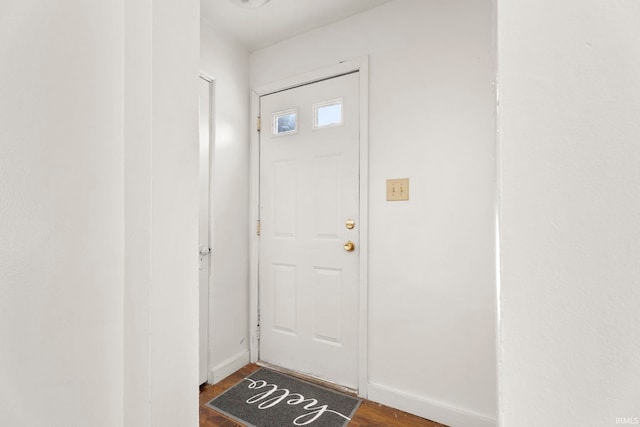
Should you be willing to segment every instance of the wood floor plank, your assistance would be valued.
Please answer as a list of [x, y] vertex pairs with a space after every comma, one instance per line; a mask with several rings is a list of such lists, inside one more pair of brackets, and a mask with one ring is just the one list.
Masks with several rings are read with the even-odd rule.
[[[373, 427], [392, 426], [415, 427], [446, 427], [446, 426], [381, 404], [369, 401], [363, 401], [348, 427]], [[250, 364], [232, 374], [216, 385], [206, 385], [200, 389], [200, 427], [243, 427], [242, 425], [206, 406], [207, 402], [222, 393], [253, 372], [261, 368], [254, 364]]]

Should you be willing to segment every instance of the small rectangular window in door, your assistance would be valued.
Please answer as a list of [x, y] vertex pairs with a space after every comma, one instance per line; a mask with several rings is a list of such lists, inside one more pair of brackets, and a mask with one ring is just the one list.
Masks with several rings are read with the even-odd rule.
[[339, 98], [314, 104], [313, 109], [314, 123], [313, 128], [316, 129], [331, 126], [337, 126], [343, 124], [343, 118], [342, 109], [343, 99]]
[[291, 109], [273, 113], [273, 121], [272, 134], [277, 136], [278, 135], [282, 135], [294, 133], [297, 131], [297, 109]]

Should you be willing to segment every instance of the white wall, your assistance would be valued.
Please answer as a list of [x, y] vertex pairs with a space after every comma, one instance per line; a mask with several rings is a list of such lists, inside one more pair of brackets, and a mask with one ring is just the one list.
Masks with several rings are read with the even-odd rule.
[[559, 2], [548, 0], [534, 3], [498, 1], [500, 100], [500, 195], [502, 273], [501, 296], [502, 315], [500, 381], [501, 426], [614, 426], [618, 417], [628, 417], [637, 424], [640, 416], [640, 262], [640, 167], [640, 83], [640, 7], [637, 1], [604, 2], [593, 0], [574, 0]]
[[151, 196], [152, 170], [151, 157], [153, 137], [152, 126], [152, 30], [151, 1], [129, 0], [125, 2], [125, 30], [124, 34], [125, 56], [125, 120], [124, 124], [125, 192], [125, 247], [124, 326], [124, 425], [128, 427], [149, 427], [151, 422], [150, 381], [150, 339], [139, 339], [150, 334], [151, 244]]
[[[491, 1], [396, 0], [370, 11], [255, 52], [251, 57], [251, 87], [258, 86], [366, 54], [370, 56], [370, 148], [369, 397], [452, 426], [495, 426], [496, 408], [494, 200], [495, 196], [495, 92], [493, 88], [495, 53], [492, 47], [493, 10]], [[409, 176], [412, 199], [407, 203], [385, 202], [385, 180]]]
[[212, 184], [213, 188], [212, 207], [213, 211], [212, 282], [210, 305], [211, 318], [210, 366], [212, 370], [211, 380], [217, 382], [249, 362], [248, 296], [249, 236], [247, 228], [249, 205], [249, 55], [246, 49], [211, 28], [205, 21], [201, 24], [201, 70], [215, 79], [215, 141]]
[[197, 164], [198, 2], [179, 0], [152, 5], [151, 0], [129, 0], [125, 2], [8, 0], [0, 8], [0, 246], [0, 426], [61, 426], [194, 426], [198, 425]]
[[0, 9], [0, 239], [0, 426], [114, 426], [122, 424], [123, 375], [122, 344], [123, 312], [123, 87], [122, 2], [5, 0]]
[[[152, 427], [199, 426], [198, 407], [198, 344], [199, 340], [198, 241], [198, 175], [199, 147], [198, 136], [199, 32], [199, 0], [176, 0], [150, 3], [146, 0], [138, 0], [149, 9], [146, 16], [152, 16], [151, 33], [151, 111], [147, 111], [144, 118], [149, 121], [152, 140], [149, 154], [147, 146], [141, 149], [151, 166], [149, 194], [152, 200], [141, 199], [139, 205], [151, 212], [149, 256], [150, 261], [149, 286], [149, 330], [149, 375], [150, 379], [151, 423]], [[130, 209], [137, 209], [137, 202]]]

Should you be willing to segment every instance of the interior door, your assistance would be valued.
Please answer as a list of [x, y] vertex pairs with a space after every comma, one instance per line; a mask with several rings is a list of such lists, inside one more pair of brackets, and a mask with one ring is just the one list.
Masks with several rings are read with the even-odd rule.
[[358, 382], [357, 360], [358, 356], [359, 222], [359, 76], [357, 72], [260, 97], [262, 129], [260, 135], [260, 213], [261, 229], [259, 259], [260, 360], [355, 389]]
[[199, 249], [200, 262], [199, 267], [199, 373], [200, 385], [208, 380], [209, 318], [209, 293], [210, 259], [211, 246], [210, 241], [210, 175], [212, 112], [212, 82], [204, 78], [200, 78], [199, 95], [200, 110], [199, 126]]

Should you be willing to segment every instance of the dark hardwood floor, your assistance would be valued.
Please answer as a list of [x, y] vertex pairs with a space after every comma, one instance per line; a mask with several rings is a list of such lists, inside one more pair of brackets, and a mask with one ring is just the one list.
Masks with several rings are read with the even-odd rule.
[[[444, 425], [431, 421], [370, 401], [364, 401], [359, 408], [349, 425], [351, 427], [378, 426], [437, 427], [446, 427]], [[206, 385], [201, 388], [200, 397], [200, 427], [241, 427], [242, 425], [204, 405], [218, 395], [234, 385], [242, 379], [260, 367], [254, 364], [250, 364], [242, 368], [219, 383], [215, 385]]]

